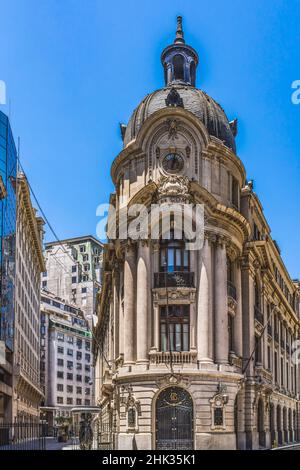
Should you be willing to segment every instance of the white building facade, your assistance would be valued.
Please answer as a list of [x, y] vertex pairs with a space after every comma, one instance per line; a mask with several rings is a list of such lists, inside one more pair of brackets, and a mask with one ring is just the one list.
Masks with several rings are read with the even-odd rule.
[[45, 289], [68, 302], [75, 303], [85, 314], [91, 325], [94, 312], [96, 295], [100, 287], [102, 252], [103, 244], [90, 235], [85, 237], [78, 237], [57, 242], [50, 242], [45, 244], [45, 248], [46, 270], [43, 274], [42, 281], [42, 288]]
[[98, 419], [110, 426], [113, 446], [118, 449], [248, 449], [265, 448], [299, 440], [299, 367], [293, 355], [300, 330], [299, 309], [299, 283], [289, 277], [251, 182], [247, 183], [244, 165], [236, 153], [235, 138], [237, 127], [236, 120], [229, 122], [222, 108], [205, 93], [195, 87], [198, 58], [196, 51], [185, 43], [179, 16], [175, 42], [163, 51], [161, 58], [165, 73], [165, 87], [148, 95], [135, 110], [127, 126], [122, 126], [124, 148], [113, 162], [111, 172], [116, 191], [110, 198], [117, 211], [130, 209], [135, 204], [144, 204], [150, 214], [151, 204], [202, 204], [204, 208], [204, 243], [201, 249], [188, 251], [185, 239], [177, 239], [171, 230], [171, 239], [166, 240], [161, 229], [157, 239], [109, 239], [104, 253], [102, 287], [97, 306], [98, 321], [94, 338], [96, 398], [102, 410]]
[[42, 408], [43, 413], [46, 413], [48, 424], [55, 426], [57, 417], [71, 417], [71, 409], [77, 406], [92, 406], [94, 398], [93, 388], [94, 384], [91, 345], [91, 333], [81, 310], [73, 304], [64, 302], [59, 298], [42, 290], [41, 301], [41, 382], [45, 398]]

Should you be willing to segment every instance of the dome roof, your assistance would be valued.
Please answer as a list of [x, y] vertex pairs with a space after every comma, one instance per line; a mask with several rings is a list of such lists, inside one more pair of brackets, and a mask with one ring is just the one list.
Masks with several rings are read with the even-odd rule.
[[205, 93], [201, 90], [188, 85], [178, 84], [173, 83], [172, 85], [155, 91], [151, 94], [147, 95], [134, 111], [128, 123], [124, 136], [124, 147], [132, 140], [135, 139], [141, 127], [147, 118], [154, 113], [159, 110], [167, 107], [166, 100], [172, 88], [178, 92], [182, 101], [183, 108], [192, 113], [199, 118], [206, 128], [209, 134], [218, 138], [229, 148], [236, 152], [235, 139], [229, 122], [221, 106]]

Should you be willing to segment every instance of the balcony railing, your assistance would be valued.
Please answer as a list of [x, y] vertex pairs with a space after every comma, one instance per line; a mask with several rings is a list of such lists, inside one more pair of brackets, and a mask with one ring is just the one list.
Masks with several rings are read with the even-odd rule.
[[154, 288], [169, 287], [194, 287], [194, 272], [175, 271], [173, 272], [159, 272], [154, 274]]
[[280, 341], [281, 348], [284, 349], [285, 349], [285, 342], [282, 338]]
[[274, 338], [277, 343], [279, 343], [279, 336], [278, 332], [275, 332], [274, 334]]
[[228, 296], [229, 296], [235, 300], [237, 300], [237, 296], [236, 289], [235, 285], [230, 281], [227, 281], [227, 292]]
[[260, 311], [258, 307], [255, 306], [254, 309], [254, 316], [257, 321], [263, 325], [264, 323], [263, 315], [261, 311]]
[[197, 355], [197, 351], [184, 351], [180, 352], [176, 351], [171, 352], [173, 353], [167, 352], [155, 352], [150, 354], [150, 362], [157, 365], [162, 364], [168, 364], [172, 361], [173, 364], [189, 364], [196, 363]]

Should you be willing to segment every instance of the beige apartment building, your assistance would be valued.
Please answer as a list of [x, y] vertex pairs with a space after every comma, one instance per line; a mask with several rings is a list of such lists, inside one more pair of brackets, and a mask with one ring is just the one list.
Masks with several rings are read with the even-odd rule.
[[44, 222], [42, 218], [36, 216], [36, 211], [32, 205], [28, 183], [24, 174], [19, 173], [17, 179], [17, 218], [16, 241], [16, 265], [15, 288], [15, 323], [14, 346], [13, 383], [13, 418], [19, 422], [31, 420], [39, 422], [39, 407], [43, 397], [40, 381], [40, 283], [41, 273], [45, 271], [43, 252], [43, 228]]
[[135, 204], [144, 204], [150, 212], [151, 204], [204, 204], [204, 243], [201, 249], [188, 251], [185, 239], [177, 239], [172, 231], [170, 239], [166, 240], [161, 230], [156, 240], [109, 239], [104, 252], [102, 288], [97, 305], [98, 322], [94, 341], [96, 397], [101, 408], [99, 419], [108, 426], [113, 447], [119, 449], [250, 449], [267, 448], [300, 440], [299, 365], [295, 359], [295, 351], [300, 329], [300, 283], [290, 278], [252, 183], [247, 181], [245, 168], [236, 151], [235, 138], [237, 131], [237, 120], [230, 122], [221, 106], [203, 91], [195, 87], [198, 53], [185, 43], [180, 16], [175, 41], [162, 52], [161, 59], [165, 77], [165, 86], [147, 95], [135, 109], [127, 125], [122, 127], [124, 147], [112, 163], [111, 174], [115, 189], [109, 200], [116, 209], [125, 211]]

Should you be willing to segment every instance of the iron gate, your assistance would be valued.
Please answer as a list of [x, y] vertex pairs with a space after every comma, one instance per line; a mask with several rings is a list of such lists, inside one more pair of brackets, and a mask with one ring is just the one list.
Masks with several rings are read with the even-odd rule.
[[156, 403], [156, 450], [189, 450], [193, 449], [193, 404], [192, 399], [189, 393], [180, 387], [169, 387], [161, 392]]

